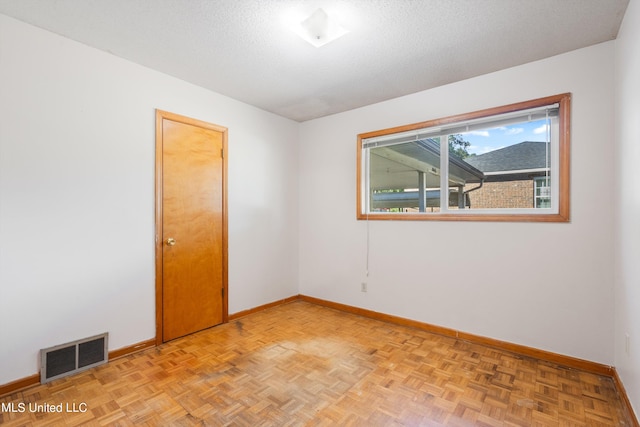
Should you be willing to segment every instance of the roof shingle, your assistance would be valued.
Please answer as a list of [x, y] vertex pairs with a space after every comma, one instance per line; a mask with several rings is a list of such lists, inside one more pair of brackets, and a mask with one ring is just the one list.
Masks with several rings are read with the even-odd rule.
[[548, 162], [544, 161], [546, 156], [548, 158], [549, 154], [547, 149], [548, 143], [532, 141], [526, 141], [514, 145], [492, 151], [484, 154], [468, 157], [463, 160], [483, 172], [493, 172], [522, 170], [546, 168]]

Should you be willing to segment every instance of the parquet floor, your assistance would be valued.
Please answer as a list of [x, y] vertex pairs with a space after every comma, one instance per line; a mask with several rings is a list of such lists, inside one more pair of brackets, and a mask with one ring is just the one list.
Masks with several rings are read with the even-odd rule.
[[[80, 374], [0, 398], [5, 410], [11, 402], [17, 410], [22, 403], [26, 411], [0, 411], [0, 424], [11, 426], [106, 425], [115, 426], [143, 425], [156, 426], [545, 426], [631, 426], [611, 379], [562, 367], [478, 345], [333, 310], [304, 302], [295, 302], [252, 314], [232, 322], [129, 356]], [[62, 413], [29, 411], [29, 406], [42, 405], [65, 405]]]

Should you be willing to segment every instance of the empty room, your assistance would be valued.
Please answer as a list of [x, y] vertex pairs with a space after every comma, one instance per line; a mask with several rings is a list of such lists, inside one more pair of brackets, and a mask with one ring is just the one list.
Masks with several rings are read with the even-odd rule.
[[637, 426], [640, 409], [640, 121], [640, 0], [190, 0], [0, 0], [0, 424], [10, 426], [66, 425], [413, 426]]

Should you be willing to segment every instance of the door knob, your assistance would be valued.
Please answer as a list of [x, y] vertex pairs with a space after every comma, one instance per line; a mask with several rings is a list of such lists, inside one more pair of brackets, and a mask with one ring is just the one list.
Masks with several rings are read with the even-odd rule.
[[176, 244], [176, 240], [173, 238], [169, 238], [166, 240], [166, 244], [169, 246], [174, 246]]

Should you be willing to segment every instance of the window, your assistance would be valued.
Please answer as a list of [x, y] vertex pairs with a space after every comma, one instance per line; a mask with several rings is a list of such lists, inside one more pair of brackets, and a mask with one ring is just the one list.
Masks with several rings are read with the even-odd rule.
[[551, 206], [550, 199], [551, 201], [550, 178], [548, 177], [535, 177], [534, 180], [534, 188], [535, 208], [548, 208]]
[[570, 93], [389, 129], [358, 135], [357, 219], [385, 219], [517, 221], [548, 221], [561, 222], [569, 220], [569, 137]]

